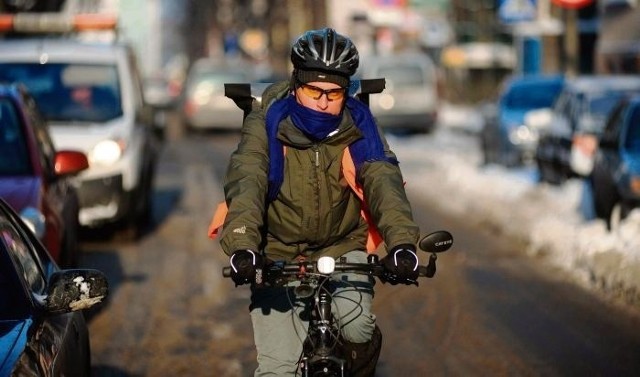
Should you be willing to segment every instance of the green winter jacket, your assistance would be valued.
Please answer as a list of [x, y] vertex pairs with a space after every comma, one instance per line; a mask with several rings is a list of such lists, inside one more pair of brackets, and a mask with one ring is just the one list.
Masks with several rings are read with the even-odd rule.
[[[367, 236], [367, 224], [360, 213], [362, 203], [349, 186], [342, 173], [341, 161], [344, 148], [362, 136], [346, 109], [338, 133], [319, 143], [310, 141], [287, 117], [279, 124], [278, 137], [286, 148], [283, 184], [277, 198], [271, 202], [267, 201], [269, 158], [265, 118], [269, 103], [290, 93], [289, 82], [281, 82], [268, 87], [262, 95], [262, 105], [256, 105], [243, 124], [240, 143], [231, 156], [224, 183], [225, 199], [229, 209], [220, 236], [221, 247], [229, 255], [239, 249], [265, 250], [267, 256], [274, 260], [289, 260], [301, 256], [313, 259], [326, 255], [336, 258], [351, 250], [364, 250]], [[419, 230], [412, 218], [411, 209], [404, 190], [403, 180], [398, 166], [385, 162], [365, 162], [357, 176], [362, 186], [369, 211], [385, 243], [390, 246], [418, 242]], [[382, 135], [386, 153], [394, 157]]]

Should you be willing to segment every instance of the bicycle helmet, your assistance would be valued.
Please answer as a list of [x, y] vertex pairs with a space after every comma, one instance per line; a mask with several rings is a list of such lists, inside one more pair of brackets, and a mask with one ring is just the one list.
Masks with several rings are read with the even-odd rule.
[[304, 83], [314, 81], [327, 81], [337, 83], [342, 86], [347, 86], [349, 82], [349, 77], [355, 73], [359, 64], [359, 54], [353, 42], [348, 38], [338, 33], [331, 27], [318, 30], [310, 30], [301, 35], [292, 46], [291, 58], [294, 68], [294, 73], [298, 79]]

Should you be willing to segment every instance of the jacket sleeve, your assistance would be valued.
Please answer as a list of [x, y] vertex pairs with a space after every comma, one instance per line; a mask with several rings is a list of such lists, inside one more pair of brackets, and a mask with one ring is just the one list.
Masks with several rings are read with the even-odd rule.
[[267, 178], [269, 162], [267, 137], [263, 109], [254, 109], [245, 120], [241, 132], [241, 139], [236, 150], [232, 153], [224, 181], [225, 198], [228, 208], [228, 212], [220, 236], [220, 243], [225, 253], [229, 255], [236, 250], [243, 249], [257, 250], [262, 242], [262, 233], [267, 185]]
[[[388, 161], [376, 161], [372, 162], [364, 162], [359, 175], [368, 209], [385, 243], [388, 248], [401, 244], [417, 244], [420, 234], [419, 228], [413, 219], [412, 210], [404, 188], [404, 181], [399, 166]], [[395, 155], [390, 149], [382, 131], [378, 130], [384, 144], [385, 154], [395, 161]]]

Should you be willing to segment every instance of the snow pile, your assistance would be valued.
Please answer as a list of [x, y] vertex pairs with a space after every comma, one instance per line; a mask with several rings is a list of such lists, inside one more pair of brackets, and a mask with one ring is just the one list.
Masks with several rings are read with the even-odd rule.
[[476, 135], [457, 132], [442, 126], [432, 135], [404, 137], [388, 135], [388, 141], [401, 162], [401, 167], [411, 196], [421, 195], [448, 211], [465, 216], [526, 243], [528, 253], [533, 256], [541, 256], [564, 269], [573, 273], [584, 281], [617, 295], [623, 295], [627, 301], [637, 301], [640, 296], [640, 210], [633, 211], [616, 232], [607, 232], [604, 221], [598, 220], [586, 221], [579, 211], [583, 193], [581, 180], [571, 180], [561, 186], [538, 184], [535, 168], [508, 169], [500, 166], [480, 166], [480, 154]]

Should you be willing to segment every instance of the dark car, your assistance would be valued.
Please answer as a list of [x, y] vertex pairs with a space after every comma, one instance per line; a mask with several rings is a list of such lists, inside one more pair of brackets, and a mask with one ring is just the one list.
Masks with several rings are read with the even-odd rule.
[[596, 152], [592, 172], [588, 180], [592, 187], [594, 206], [596, 216], [605, 220], [608, 229], [615, 229], [624, 218], [635, 208], [640, 207], [640, 95], [622, 101], [612, 113], [600, 138]]
[[35, 101], [23, 86], [15, 84], [0, 84], [0, 196], [4, 199], [26, 220], [59, 265], [63, 267], [76, 267], [78, 259], [79, 199], [70, 177], [88, 168], [87, 156], [83, 153], [75, 151], [57, 151], [50, 137], [48, 126], [38, 109]]
[[544, 108], [550, 108], [561, 91], [564, 81], [563, 75], [526, 75], [513, 77], [505, 82], [496, 105], [484, 108], [483, 112], [485, 122], [480, 134], [481, 147], [485, 164], [496, 163], [508, 166], [516, 166], [532, 159], [537, 143], [538, 137], [537, 130], [530, 127], [525, 123], [525, 116], [529, 111]]
[[605, 121], [616, 104], [623, 98], [640, 91], [640, 76], [618, 76], [596, 75], [578, 77], [567, 81], [562, 92], [555, 103], [549, 117], [550, 121], [542, 127], [535, 155], [535, 159], [539, 170], [540, 181], [552, 184], [561, 184], [571, 178], [581, 176], [572, 167], [572, 148], [574, 138], [585, 133], [598, 134], [604, 127]]
[[26, 224], [4, 200], [0, 199], [0, 376], [89, 376], [91, 367], [88, 329], [82, 310], [90, 308], [104, 300], [108, 294], [108, 281], [101, 271], [84, 269], [60, 270], [50, 255]]

